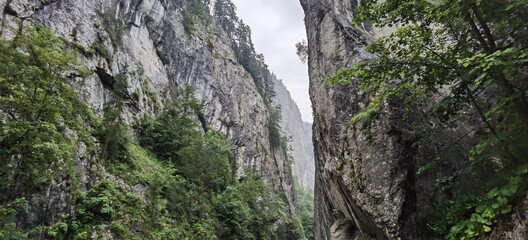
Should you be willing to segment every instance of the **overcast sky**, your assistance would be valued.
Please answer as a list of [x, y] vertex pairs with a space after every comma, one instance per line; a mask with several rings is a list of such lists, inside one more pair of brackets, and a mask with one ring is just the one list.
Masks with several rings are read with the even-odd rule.
[[300, 61], [295, 52], [295, 43], [307, 38], [304, 25], [304, 14], [301, 6], [299, 0], [231, 0], [237, 7], [238, 16], [252, 29], [252, 38], [257, 52], [264, 54], [266, 62], [270, 70], [276, 74], [278, 78], [283, 80], [292, 97], [299, 107], [304, 121], [312, 122], [312, 111], [308, 91], [309, 81], [308, 77], [307, 66]]

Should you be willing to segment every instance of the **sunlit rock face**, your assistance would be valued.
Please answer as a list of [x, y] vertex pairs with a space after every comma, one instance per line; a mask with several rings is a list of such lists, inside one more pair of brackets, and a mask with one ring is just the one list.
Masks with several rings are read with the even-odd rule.
[[[187, 1], [183, 0], [67, 0], [63, 1], [55, 0], [0, 0], [4, 22], [15, 27], [17, 20], [32, 21], [45, 25], [78, 49], [85, 50], [97, 44], [107, 51], [97, 52], [90, 56], [80, 54], [80, 62], [92, 72], [89, 77], [76, 84], [79, 91], [83, 93], [93, 109], [100, 114], [104, 104], [110, 100], [112, 79], [121, 74], [126, 75], [128, 92], [132, 97], [127, 102], [125, 112], [125, 120], [131, 124], [139, 122], [144, 113], [158, 114], [164, 103], [169, 102], [179, 88], [187, 86], [193, 87], [195, 96], [203, 103], [203, 114], [200, 118], [202, 124], [222, 133], [232, 142], [237, 176], [243, 175], [246, 168], [251, 168], [284, 197], [291, 213], [295, 211], [294, 185], [290, 165], [282, 149], [275, 149], [270, 145], [268, 123], [268, 109], [250, 74], [238, 63], [232, 45], [232, 39], [212, 20], [206, 24], [195, 23], [191, 32], [186, 27], [184, 21], [184, 7]], [[57, 183], [57, 192], [47, 193], [52, 198], [51, 202], [58, 208], [68, 208], [61, 183]], [[91, 181], [87, 172], [94, 163], [88, 158], [81, 158], [77, 164], [84, 183]], [[51, 216], [62, 209], [52, 210]], [[41, 218], [38, 212], [34, 218]]]

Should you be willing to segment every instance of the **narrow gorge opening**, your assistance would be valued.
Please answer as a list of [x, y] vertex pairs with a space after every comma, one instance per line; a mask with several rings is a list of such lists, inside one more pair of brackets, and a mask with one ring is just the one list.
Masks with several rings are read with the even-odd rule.
[[44, 1], [0, 0], [0, 193], [0, 239], [130, 239], [265, 240], [506, 239], [528, 239], [528, 103], [528, 2], [524, 0], [360, 0], [48, 0]]

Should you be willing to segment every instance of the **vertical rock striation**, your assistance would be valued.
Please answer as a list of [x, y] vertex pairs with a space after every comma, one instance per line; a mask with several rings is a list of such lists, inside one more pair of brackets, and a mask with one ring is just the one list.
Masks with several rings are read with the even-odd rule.
[[[310, 94], [314, 111], [314, 140], [316, 164], [315, 200], [316, 206], [316, 239], [331, 239], [335, 232], [341, 231], [340, 235], [350, 236], [363, 233], [381, 239], [393, 236], [399, 216], [405, 205], [406, 188], [400, 188], [408, 179], [408, 170], [405, 163], [403, 140], [397, 135], [380, 134], [373, 144], [366, 141], [366, 136], [349, 124], [349, 119], [360, 110], [364, 97], [358, 88], [358, 82], [345, 86], [329, 87], [324, 80], [333, 74], [340, 68], [351, 65], [359, 60], [370, 57], [365, 50], [366, 38], [359, 30], [351, 27], [349, 21], [356, 1], [325, 0], [321, 1], [303, 0], [301, 2], [306, 13], [305, 22], [307, 30], [309, 53]], [[375, 132], [386, 131], [397, 125], [394, 119], [388, 119], [376, 126]], [[384, 225], [389, 227], [384, 229], [379, 226]], [[348, 220], [349, 224], [340, 223]], [[384, 216], [373, 216], [379, 213]]]
[[315, 168], [313, 154], [313, 146], [311, 132], [311, 124], [302, 121], [300, 110], [292, 98], [289, 92], [284, 85], [281, 80], [277, 79], [274, 85], [276, 96], [276, 100], [281, 108], [281, 127], [289, 141], [290, 151], [291, 156], [293, 159], [292, 167], [294, 176], [296, 177], [299, 185], [304, 188], [313, 190], [314, 186], [314, 178]]
[[313, 192], [315, 183], [315, 167], [314, 148], [312, 138], [312, 124], [307, 122], [303, 122], [303, 135], [302, 139], [304, 140], [304, 150], [307, 157], [308, 161], [303, 161], [303, 166], [300, 167], [300, 169], [305, 169], [302, 171], [304, 174], [303, 182], [304, 180], [307, 184], [308, 188]]

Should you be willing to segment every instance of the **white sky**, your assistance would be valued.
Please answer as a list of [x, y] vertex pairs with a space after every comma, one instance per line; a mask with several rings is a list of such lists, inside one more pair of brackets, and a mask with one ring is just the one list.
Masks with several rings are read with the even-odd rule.
[[237, 7], [237, 14], [252, 30], [252, 37], [257, 53], [261, 53], [265, 55], [265, 60], [268, 65], [270, 70], [276, 74], [278, 78], [283, 80], [292, 97], [299, 107], [304, 121], [312, 123], [312, 110], [308, 92], [309, 80], [307, 66], [300, 61], [296, 55], [295, 44], [296, 43], [306, 38], [306, 34], [304, 24], [304, 14], [301, 6], [299, 0], [231, 0]]

